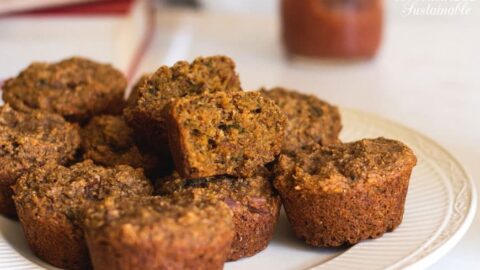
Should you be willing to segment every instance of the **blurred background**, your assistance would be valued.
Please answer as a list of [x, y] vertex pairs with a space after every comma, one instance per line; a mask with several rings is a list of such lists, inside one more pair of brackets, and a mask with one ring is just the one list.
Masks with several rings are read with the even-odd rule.
[[[73, 55], [86, 56], [102, 62], [109, 62], [124, 71], [133, 83], [142, 73], [153, 71], [161, 65], [170, 65], [179, 60], [190, 60], [200, 55], [225, 54], [235, 59], [245, 90], [279, 85], [314, 94], [342, 107], [351, 107], [378, 114], [416, 129], [442, 144], [463, 163], [480, 186], [480, 170], [478, 163], [480, 154], [480, 1], [474, 0], [219, 0], [110, 1], [66, 0], [0, 0], [0, 80], [13, 76], [33, 61], [54, 61]], [[480, 262], [477, 251], [480, 246], [480, 221], [478, 214], [474, 224], [460, 244], [431, 268], [434, 269], [478, 269]]]

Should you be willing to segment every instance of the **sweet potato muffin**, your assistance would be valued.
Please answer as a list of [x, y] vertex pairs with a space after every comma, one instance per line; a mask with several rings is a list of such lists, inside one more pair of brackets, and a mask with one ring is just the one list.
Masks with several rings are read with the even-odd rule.
[[0, 106], [0, 213], [5, 215], [12, 216], [16, 215], [15, 207], [12, 198], [12, 192], [11, 187], [22, 174], [33, 168], [50, 162], [64, 164], [72, 160], [80, 144], [80, 137], [78, 133], [78, 127], [65, 121], [60, 115], [40, 111], [20, 112], [13, 109], [7, 104]]
[[179, 269], [222, 269], [234, 235], [233, 229], [232, 214], [225, 204], [206, 195], [199, 195], [197, 190], [180, 196], [161, 197], [109, 198], [86, 211], [84, 221], [85, 233], [94, 269]]
[[394, 230], [402, 221], [405, 199], [412, 170], [416, 163], [416, 158], [413, 152], [401, 142], [381, 138], [376, 139], [365, 139], [357, 142], [312, 148], [309, 152], [300, 153], [294, 158], [282, 155], [277, 165], [274, 185], [279, 192], [290, 223], [295, 234], [300, 238], [305, 240], [307, 244], [315, 246], [339, 246], [345, 244], [354, 244], [364, 239], [379, 237], [388, 231]]
[[166, 195], [173, 194], [189, 190], [208, 190], [212, 196], [227, 203], [233, 212], [233, 218], [236, 233], [228, 256], [228, 260], [235, 260], [254, 255], [267, 247], [274, 233], [280, 209], [280, 200], [278, 195], [274, 191], [266, 173], [260, 173], [255, 176], [248, 178], [236, 178], [225, 176], [197, 179], [187, 179], [181, 178], [176, 172], [169, 176], [158, 180], [156, 184], [156, 192], [161, 195]]
[[287, 116], [288, 119], [282, 152], [286, 154], [293, 154], [312, 144], [326, 145], [339, 142], [338, 137], [342, 127], [341, 122], [341, 118], [337, 107], [333, 106], [322, 100], [312, 95], [303, 94], [295, 91], [278, 87], [268, 90], [262, 89], [261, 93], [265, 96], [275, 101], [275, 102]]
[[30, 65], [17, 76], [6, 81], [3, 86], [3, 100], [8, 103], [17, 110], [26, 111], [33, 109], [38, 109], [58, 113], [70, 121], [83, 122], [95, 115], [112, 112], [118, 112], [125, 103], [123, 97], [127, 82], [121, 72], [106, 64], [101, 64], [81, 57], [74, 57], [55, 63], [49, 63], [37, 62]]
[[87, 248], [82, 230], [79, 226], [79, 217], [81, 212], [95, 202], [100, 201], [109, 196], [127, 197], [137, 195], [151, 195], [153, 191], [151, 183], [143, 174], [142, 169], [135, 169], [126, 165], [120, 165], [110, 168], [106, 168], [94, 165], [90, 159], [81, 163], [77, 163], [69, 168], [59, 165], [47, 165], [36, 169], [29, 173], [25, 174], [19, 179], [14, 187], [14, 199], [20, 221], [24, 230], [27, 241], [35, 254], [43, 260], [55, 266], [70, 269], [85, 269], [91, 267]]
[[181, 97], [196, 95], [206, 92], [232, 92], [241, 90], [238, 76], [235, 71], [235, 64], [230, 58], [223, 56], [214, 56], [210, 57], [201, 57], [197, 58], [191, 63], [180, 61], [171, 67], [162, 66], [153, 74], [140, 79], [129, 99], [128, 104], [124, 112], [127, 121], [137, 132], [142, 139], [161, 151], [168, 149], [167, 142], [167, 134], [164, 113], [164, 109], [168, 103]]
[[222, 92], [213, 94], [206, 94], [179, 99], [171, 104], [167, 112], [167, 124], [169, 132], [169, 144], [177, 170], [182, 177], [189, 178], [207, 177], [224, 174], [247, 177], [253, 174], [257, 168], [274, 160], [281, 150], [286, 122], [286, 117], [272, 101], [255, 92], [243, 92], [229, 93]]
[[118, 165], [122, 164], [129, 165], [135, 168], [143, 168], [148, 173], [152, 173], [161, 166], [166, 166], [160, 163], [159, 157], [148, 152], [144, 149], [140, 149], [134, 140], [134, 132], [120, 116], [102, 115], [93, 117], [89, 123], [82, 129], [80, 133], [82, 138], [83, 158], [92, 160], [99, 165], [110, 166]]
[[139, 98], [140, 90], [140, 88], [145, 87], [147, 82], [153, 74], [154, 73], [145, 73], [138, 79], [132, 87], [127, 99], [127, 105], [131, 107], [135, 106], [136, 103]]

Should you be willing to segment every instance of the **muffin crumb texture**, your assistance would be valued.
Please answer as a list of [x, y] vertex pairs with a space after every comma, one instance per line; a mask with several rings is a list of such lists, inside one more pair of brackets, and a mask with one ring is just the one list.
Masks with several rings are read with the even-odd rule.
[[168, 148], [166, 123], [164, 110], [170, 102], [186, 97], [198, 95], [205, 93], [226, 92], [234, 92], [241, 91], [240, 82], [235, 70], [235, 64], [232, 59], [224, 56], [214, 56], [210, 57], [198, 57], [191, 63], [184, 61], [180, 61], [171, 67], [163, 66], [158, 69], [155, 73], [143, 76], [139, 81], [133, 90], [127, 103], [128, 105], [124, 111], [124, 115], [127, 120], [146, 143], [162, 151]]
[[257, 168], [274, 160], [281, 150], [286, 122], [285, 116], [272, 101], [264, 98], [257, 92], [240, 92], [232, 94], [223, 93], [209, 94], [184, 98], [173, 103], [168, 112], [169, 142], [177, 170], [183, 177], [190, 178], [206, 177], [224, 174], [247, 177], [252, 175]]

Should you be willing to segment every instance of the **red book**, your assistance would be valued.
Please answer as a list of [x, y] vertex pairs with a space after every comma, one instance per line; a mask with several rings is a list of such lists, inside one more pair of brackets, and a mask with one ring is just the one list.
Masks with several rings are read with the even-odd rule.
[[9, 16], [20, 15], [93, 15], [126, 15], [132, 8], [135, 1], [133, 0], [49, 0], [45, 1], [25, 0], [0, 2], [0, 14]]

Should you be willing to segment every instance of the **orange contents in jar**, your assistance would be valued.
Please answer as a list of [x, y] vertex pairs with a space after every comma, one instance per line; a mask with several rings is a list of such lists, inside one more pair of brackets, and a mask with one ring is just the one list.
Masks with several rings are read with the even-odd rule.
[[282, 0], [282, 28], [283, 40], [287, 50], [291, 54], [315, 57], [340, 58], [370, 58], [375, 55], [379, 47], [382, 36], [383, 14], [383, 5], [382, 0]]

